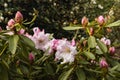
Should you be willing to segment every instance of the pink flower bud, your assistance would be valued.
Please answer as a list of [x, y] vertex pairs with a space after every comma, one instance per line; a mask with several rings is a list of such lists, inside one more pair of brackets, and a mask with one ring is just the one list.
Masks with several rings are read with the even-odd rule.
[[29, 53], [29, 61], [32, 63], [34, 61], [35, 57], [36, 56], [32, 53]]
[[90, 35], [93, 35], [94, 33], [94, 31], [92, 27], [90, 29]]
[[85, 27], [88, 23], [88, 18], [84, 16], [81, 21], [81, 24]]
[[23, 20], [23, 16], [20, 11], [17, 11], [16, 15], [15, 16], [15, 20], [18, 24], [19, 23]]
[[72, 39], [71, 45], [74, 46], [76, 45], [74, 44], [76, 44], [74, 39]]
[[25, 30], [26, 29], [20, 29], [18, 32], [18, 34], [24, 34]]
[[8, 28], [11, 29], [14, 27], [15, 21], [12, 19], [11, 18], [8, 22]]
[[105, 44], [106, 45], [110, 45], [111, 43], [112, 42], [108, 39], [106, 39]]
[[108, 68], [108, 64], [104, 58], [102, 58], [100, 62], [100, 67], [103, 68]]
[[115, 47], [110, 47], [109, 50], [110, 54], [113, 55], [114, 55], [115, 51]]
[[104, 24], [105, 22], [105, 20], [103, 16], [99, 16], [97, 19], [97, 21], [100, 26]]

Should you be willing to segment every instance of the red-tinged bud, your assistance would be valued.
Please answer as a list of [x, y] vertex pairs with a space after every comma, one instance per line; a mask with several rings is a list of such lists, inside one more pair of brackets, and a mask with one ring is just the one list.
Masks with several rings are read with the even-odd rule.
[[20, 11], [17, 11], [17, 12], [15, 16], [15, 20], [18, 24], [19, 23], [23, 21], [23, 16]]
[[94, 30], [91, 26], [90, 31], [90, 35], [93, 35], [94, 34]]
[[35, 56], [33, 53], [29, 53], [29, 60], [31, 64], [33, 62], [35, 58]]
[[1, 25], [0, 27], [0, 31], [2, 31]]
[[11, 18], [8, 22], [8, 26], [7, 27], [8, 29], [12, 29], [14, 27], [15, 21], [12, 19]]
[[115, 51], [115, 47], [110, 47], [109, 50], [110, 54], [113, 55], [114, 55]]
[[81, 21], [81, 23], [83, 26], [84, 28], [88, 23], [88, 18], [84, 16]]
[[100, 67], [103, 68], [108, 68], [108, 64], [104, 58], [102, 58], [100, 62]]
[[99, 16], [97, 19], [98, 24], [101, 26], [105, 23], [105, 20], [103, 16]]

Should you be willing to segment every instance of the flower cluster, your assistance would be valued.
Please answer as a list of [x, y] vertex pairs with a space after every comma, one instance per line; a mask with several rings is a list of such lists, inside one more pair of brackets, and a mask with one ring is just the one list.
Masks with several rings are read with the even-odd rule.
[[61, 64], [69, 62], [72, 63], [74, 60], [76, 53], [77, 55], [76, 45], [75, 47], [75, 42], [73, 39], [71, 42], [66, 39], [53, 39], [55, 38], [51, 39], [49, 38], [50, 34], [49, 33], [45, 33], [45, 32], [43, 29], [42, 31], [37, 27], [33, 28], [33, 30], [34, 34], [32, 35], [27, 34], [29, 33], [25, 34], [25, 35], [32, 40], [35, 44], [36, 49], [42, 50], [42, 51], [46, 52], [47, 50], [48, 54], [54, 53], [52, 52], [55, 52], [55, 60], [59, 60], [63, 59], [63, 63], [62, 61]]

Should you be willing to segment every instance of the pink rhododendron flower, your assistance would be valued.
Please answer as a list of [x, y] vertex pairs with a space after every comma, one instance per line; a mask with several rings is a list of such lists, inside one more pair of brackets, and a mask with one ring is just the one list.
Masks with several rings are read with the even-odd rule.
[[55, 60], [58, 60], [63, 59], [63, 62], [60, 63], [62, 64], [69, 62], [72, 63], [74, 60], [75, 56], [77, 53], [76, 47], [71, 45], [71, 43], [65, 39], [61, 40], [59, 40], [56, 53], [55, 54]]
[[103, 57], [100, 61], [100, 67], [103, 68], [108, 68], [108, 64], [104, 58]]
[[110, 47], [109, 50], [110, 54], [113, 55], [114, 55], [115, 51], [115, 47]]
[[103, 25], [105, 22], [105, 20], [103, 16], [99, 16], [97, 19], [97, 21], [99, 25]]
[[23, 16], [20, 11], [17, 11], [16, 15], [15, 16], [15, 20], [18, 24], [19, 23], [23, 20]]

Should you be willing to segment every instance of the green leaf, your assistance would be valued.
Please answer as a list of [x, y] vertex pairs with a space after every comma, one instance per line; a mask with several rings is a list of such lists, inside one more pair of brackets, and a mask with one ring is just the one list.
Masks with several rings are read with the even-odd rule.
[[74, 30], [83, 29], [83, 27], [72, 27], [68, 26], [70, 27], [63, 27], [64, 30]]
[[28, 68], [26, 66], [22, 65], [20, 65], [20, 69], [23, 74], [28, 74], [29, 72]]
[[47, 63], [46, 62], [45, 71], [48, 72], [46, 73], [51, 75], [54, 74], [54, 70], [51, 64]]
[[120, 26], [120, 20], [117, 21], [112, 23], [107, 25], [107, 26], [104, 27], [111, 27]]
[[90, 52], [84, 51], [84, 55], [88, 56], [86, 57], [90, 59], [95, 59], [95, 58], [94, 54]]
[[97, 40], [97, 43], [99, 47], [102, 51], [104, 53], [108, 52], [107, 51], [107, 47], [104, 43], [99, 40]]
[[59, 76], [58, 80], [67, 80], [74, 68], [72, 68], [69, 70], [64, 72]]
[[0, 80], [8, 80], [8, 72], [6, 68], [4, 68], [4, 66], [0, 64]]
[[90, 36], [88, 39], [88, 44], [89, 48], [95, 48], [96, 46], [96, 41], [94, 36]]
[[9, 40], [9, 49], [13, 55], [14, 54], [15, 54], [17, 48], [17, 44], [19, 39], [18, 35], [14, 35], [10, 37]]
[[104, 53], [100, 50], [102, 49], [96, 49], [96, 54], [100, 54], [99, 55]]
[[25, 36], [20, 35], [22, 36], [20, 36], [21, 40], [22, 41], [24, 41], [22, 42], [31, 47], [35, 47], [35, 45], [33, 41]]
[[76, 69], [76, 74], [78, 78], [78, 80], [86, 80], [86, 76], [83, 70], [79, 68]]

